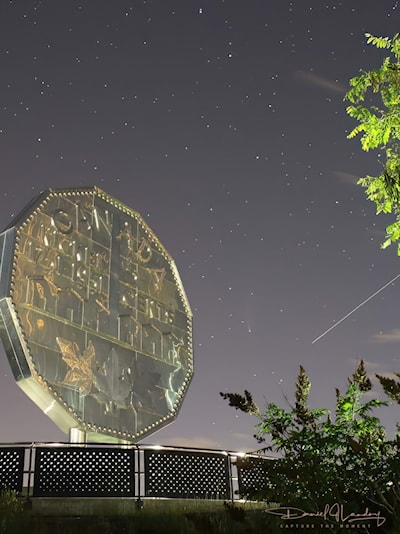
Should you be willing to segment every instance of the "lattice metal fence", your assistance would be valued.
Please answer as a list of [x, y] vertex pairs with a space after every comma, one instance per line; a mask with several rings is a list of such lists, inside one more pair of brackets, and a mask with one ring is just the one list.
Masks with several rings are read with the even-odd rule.
[[175, 451], [153, 451], [147, 450], [145, 454], [145, 497], [152, 497], [183, 498], [229, 499], [231, 495], [228, 455], [197, 452]]
[[41, 448], [36, 449], [34, 496], [47, 497], [61, 496], [104, 497], [125, 497], [134, 496], [134, 479], [133, 450], [129, 450], [109, 448], [93, 448], [73, 447], [53, 449]]
[[255, 492], [263, 488], [268, 482], [266, 471], [263, 467], [264, 467], [266, 461], [274, 461], [272, 460], [267, 460], [263, 458], [251, 456], [246, 456], [244, 457], [239, 457], [236, 462], [238, 474], [238, 485], [239, 489], [238, 491], [240, 498], [245, 498]]
[[266, 476], [262, 464], [266, 458], [250, 457], [242, 458], [236, 453], [195, 449], [161, 448], [146, 446], [69, 445], [33, 444], [29, 446], [0, 446], [0, 490], [4, 487], [25, 493], [32, 497], [102, 497], [215, 499], [232, 500], [246, 497], [250, 490], [257, 488], [266, 483]]
[[22, 492], [23, 482], [25, 449], [20, 447], [16, 448], [0, 448], [0, 490], [4, 488], [17, 491], [18, 492]]

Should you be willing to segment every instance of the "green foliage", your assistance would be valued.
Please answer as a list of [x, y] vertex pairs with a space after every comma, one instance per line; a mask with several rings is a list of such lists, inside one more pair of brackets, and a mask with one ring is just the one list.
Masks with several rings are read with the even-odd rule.
[[17, 492], [13, 490], [9, 490], [5, 488], [3, 488], [0, 494], [0, 533], [6, 532], [8, 526], [10, 522], [22, 512], [23, 507], [21, 502], [18, 498]]
[[[264, 411], [257, 409], [248, 391], [243, 399], [251, 399], [253, 408], [247, 410], [249, 403], [239, 402], [236, 407], [259, 418], [257, 438], [267, 443], [261, 451], [278, 454], [276, 460], [265, 463], [267, 485], [252, 496], [272, 502], [278, 502], [285, 506], [298, 507], [311, 513], [321, 510], [329, 503], [343, 505], [355, 513], [364, 511], [366, 506], [379, 511], [393, 523], [398, 518], [400, 503], [400, 440], [387, 440], [384, 427], [374, 413], [377, 408], [387, 406], [388, 402], [371, 397], [372, 384], [361, 361], [354, 373], [348, 380], [347, 390], [343, 393], [336, 389], [336, 404], [334, 415], [325, 409], [310, 409], [308, 402], [311, 384], [305, 370], [301, 366], [296, 385], [294, 404], [285, 409], [268, 402]], [[224, 398], [228, 399], [241, 397], [234, 394], [223, 394]]]
[[246, 413], [253, 415], [258, 415], [259, 411], [253, 400], [250, 392], [244, 389], [244, 396], [236, 393], [219, 393], [225, 400], [229, 400], [229, 405]]
[[[346, 109], [349, 116], [357, 120], [359, 124], [349, 133], [348, 138], [352, 139], [359, 135], [362, 148], [365, 152], [375, 148], [383, 152], [385, 157], [381, 162], [382, 170], [378, 176], [368, 176], [360, 179], [358, 183], [364, 187], [368, 199], [376, 204], [376, 214], [383, 213], [395, 215], [395, 221], [387, 227], [387, 237], [382, 245], [382, 249], [400, 240], [400, 83], [400, 36], [396, 33], [392, 38], [384, 37], [375, 37], [370, 34], [366, 34], [368, 44], [372, 44], [379, 49], [386, 49], [391, 52], [391, 56], [385, 58], [380, 68], [376, 70], [362, 71], [360, 75], [350, 80], [350, 89], [344, 97], [351, 103]], [[377, 96], [369, 100], [369, 105], [364, 104], [367, 96], [371, 92]], [[400, 245], [398, 245], [398, 253], [400, 256]]]
[[[400, 405], [400, 383], [394, 379], [382, 376], [383, 375], [376, 375], [382, 386], [387, 396]], [[400, 373], [393, 373], [398, 378], [400, 378]]]
[[3, 489], [0, 494], [0, 517], [5, 518], [9, 518], [13, 517], [22, 511], [22, 505], [18, 497], [17, 492], [13, 490]]

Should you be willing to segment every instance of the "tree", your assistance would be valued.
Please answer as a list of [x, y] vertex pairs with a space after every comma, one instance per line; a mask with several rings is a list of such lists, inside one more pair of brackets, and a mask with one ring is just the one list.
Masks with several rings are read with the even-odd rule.
[[[377, 374], [376, 375], [382, 386], [387, 396], [400, 405], [400, 383], [393, 378], [392, 378]], [[400, 378], [400, 373], [392, 373], [398, 378]]]
[[326, 409], [310, 409], [308, 402], [311, 383], [303, 367], [300, 367], [295, 389], [295, 402], [286, 410], [273, 403], [267, 403], [265, 411], [261, 411], [254, 402], [250, 393], [246, 390], [244, 395], [225, 393], [220, 394], [233, 407], [258, 418], [257, 435], [258, 442], [265, 443], [260, 452], [271, 452], [279, 456], [274, 460], [264, 462], [264, 467], [267, 481], [264, 487], [255, 491], [254, 497], [313, 512], [322, 511], [327, 504], [338, 503], [355, 513], [362, 512], [366, 508], [380, 510], [387, 519], [387, 525], [397, 523], [400, 503], [399, 483], [400, 479], [400, 443], [396, 440], [387, 440], [384, 427], [373, 412], [377, 408], [387, 406], [388, 402], [371, 397], [372, 384], [361, 361], [352, 377], [348, 379], [347, 389], [343, 394], [336, 389], [336, 405], [334, 415]]
[[[367, 33], [367, 43], [375, 46], [379, 49], [385, 49], [390, 51], [392, 57], [386, 57], [378, 70], [362, 71], [360, 75], [350, 80], [350, 89], [344, 97], [351, 103], [346, 109], [347, 113], [360, 123], [349, 133], [348, 138], [352, 139], [360, 134], [361, 148], [365, 151], [376, 149], [384, 152], [384, 159], [380, 162], [382, 169], [378, 176], [367, 176], [358, 181], [366, 190], [367, 198], [376, 204], [376, 213], [394, 214], [395, 221], [386, 228], [387, 236], [381, 248], [385, 248], [400, 240], [400, 90], [400, 37], [397, 33], [391, 39], [387, 37], [375, 37]], [[396, 251], [400, 254], [400, 243]], [[366, 102], [367, 95], [372, 97]]]

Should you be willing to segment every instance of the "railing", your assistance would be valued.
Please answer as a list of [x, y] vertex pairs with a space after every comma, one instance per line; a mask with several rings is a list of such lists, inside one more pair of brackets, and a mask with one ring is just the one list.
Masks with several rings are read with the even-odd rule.
[[0, 488], [4, 487], [32, 497], [119, 497], [140, 499], [145, 498], [161, 498], [178, 499], [182, 498], [234, 500], [245, 498], [250, 489], [260, 488], [266, 481], [262, 464], [271, 459], [253, 455], [243, 455], [234, 452], [187, 448], [165, 447], [141, 445], [75, 444], [58, 443], [46, 444], [33, 443], [0, 445]]

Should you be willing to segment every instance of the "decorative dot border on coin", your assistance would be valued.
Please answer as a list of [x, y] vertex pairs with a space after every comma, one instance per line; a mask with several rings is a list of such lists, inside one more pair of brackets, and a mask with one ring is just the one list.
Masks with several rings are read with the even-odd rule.
[[193, 374], [192, 313], [175, 262], [154, 233], [139, 214], [98, 188], [94, 188], [48, 190], [32, 201], [0, 236], [0, 334], [16, 381], [32, 400], [66, 433], [73, 428], [82, 430], [91, 441], [136, 441], [168, 424], [176, 418]]

